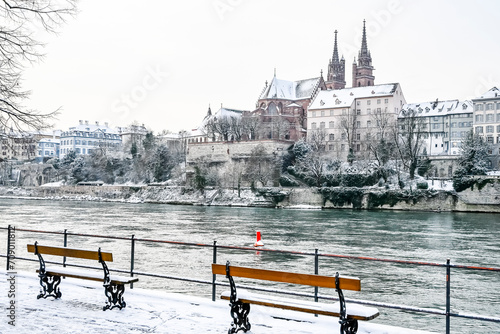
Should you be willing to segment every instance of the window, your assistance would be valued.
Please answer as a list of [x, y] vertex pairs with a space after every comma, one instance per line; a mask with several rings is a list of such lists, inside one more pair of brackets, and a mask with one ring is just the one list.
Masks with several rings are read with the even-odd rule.
[[385, 104], [388, 104], [389, 103], [389, 99], [386, 98], [384, 101]]
[[334, 116], [334, 111], [332, 110], [330, 110], [330, 116]]
[[333, 151], [334, 149], [334, 145], [333, 144], [329, 144], [328, 149], [329, 151]]
[[496, 109], [499, 110], [500, 110], [500, 102], [497, 102], [496, 105]]
[[346, 134], [344, 133], [341, 134], [341, 139], [344, 140], [346, 139]]
[[356, 121], [356, 128], [360, 128], [361, 126], [361, 122], [360, 121]]
[[475, 107], [475, 111], [482, 111], [483, 109], [483, 105], [481, 104], [476, 104]]
[[342, 115], [346, 115], [347, 114], [346, 109], [342, 109]]
[[381, 99], [377, 99], [377, 104], [381, 104]]
[[366, 136], [366, 140], [369, 141], [371, 140], [371, 133], [367, 133]]
[[500, 125], [497, 125], [497, 133], [500, 133]]
[[494, 118], [494, 115], [492, 114], [486, 114], [486, 122], [493, 122]]
[[367, 113], [370, 114], [371, 114], [371, 108], [367, 108]]
[[334, 137], [335, 138], [334, 134], [329, 134], [329, 139], [330, 141], [334, 141]]
[[433, 129], [440, 129], [441, 124], [439, 123], [434, 123], [433, 125]]
[[377, 113], [381, 113], [381, 108], [377, 108]]
[[321, 122], [320, 125], [320, 129], [325, 129], [325, 122]]
[[329, 124], [329, 128], [334, 128], [334, 121], [330, 121]]
[[474, 132], [478, 133], [476, 134], [483, 133], [483, 127], [482, 126], [478, 126], [477, 128], [476, 126], [476, 131]]
[[486, 142], [489, 144], [493, 144], [494, 143], [494, 139], [493, 136], [489, 136], [486, 138]]
[[325, 116], [325, 112], [323, 109], [321, 112], [321, 116], [325, 117], [323, 116]]
[[[451, 125], [452, 129], [453, 128], [457, 127], [457, 123], [456, 122], [452, 122]], [[460, 124], [462, 124], [461, 122]]]
[[317, 124], [314, 122], [312, 123], [311, 124], [311, 129], [314, 129], [312, 130], [316, 129]]
[[371, 127], [372, 123], [371, 120], [368, 120], [367, 123], [367, 127]]
[[367, 100], [367, 105], [371, 105], [371, 100]]
[[361, 105], [361, 102], [359, 101], [357, 101], [357, 106]]
[[493, 110], [494, 108], [493, 107], [493, 103], [487, 103], [486, 106], [486, 110]]
[[345, 144], [341, 144], [341, 151], [345, 151]]
[[493, 133], [494, 131], [494, 126], [492, 125], [488, 125], [490, 126], [486, 126], [486, 133]]
[[357, 133], [359, 134], [356, 134], [356, 138], [357, 140], [361, 140], [361, 134]]
[[500, 122], [500, 113], [498, 113], [497, 116], [497, 120], [495, 121]]
[[360, 144], [356, 144], [356, 151], [358, 151], [359, 153], [361, 146]]
[[356, 110], [356, 115], [361, 115], [361, 110], [359, 109]]
[[475, 120], [477, 122], [483, 122], [483, 115], [476, 115]]

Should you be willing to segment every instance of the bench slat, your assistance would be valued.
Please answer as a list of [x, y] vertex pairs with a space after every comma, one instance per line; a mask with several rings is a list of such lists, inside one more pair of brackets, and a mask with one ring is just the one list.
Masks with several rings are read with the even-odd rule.
[[[339, 302], [332, 304], [321, 303], [304, 301], [300, 300], [277, 297], [273, 296], [255, 294], [245, 290], [239, 289], [237, 293], [238, 299], [244, 303], [259, 305], [314, 314], [339, 317], [340, 315], [340, 304]], [[347, 318], [367, 321], [376, 318], [379, 314], [378, 309], [357, 304], [347, 303], [346, 308]], [[230, 291], [226, 291], [221, 294], [221, 299], [230, 300]]]
[[[73, 269], [67, 268], [62, 268], [50, 267], [45, 269], [47, 274], [61, 276], [74, 278], [90, 280], [95, 281], [104, 281], [104, 276], [103, 272], [99, 272], [81, 271]], [[110, 275], [110, 279], [112, 283], [127, 284], [135, 282], [138, 282], [139, 279], [135, 277], [131, 277], [114, 275]], [[38, 272], [40, 271], [36, 270]]]
[[[95, 260], [99, 261], [99, 255], [98, 251], [95, 251], [79, 249], [63, 247], [47, 246], [41, 245], [37, 245], [38, 251], [41, 254], [53, 255], [70, 257]], [[112, 253], [105, 252], [101, 252], [102, 259], [107, 262], [112, 262], [113, 260]], [[28, 252], [35, 253], [35, 247], [32, 243], [27, 245]]]
[[[239, 277], [256, 279], [287, 283], [306, 285], [330, 288], [336, 288], [335, 277], [315, 275], [295, 273], [249, 268], [244, 267], [230, 266], [230, 275], [234, 277]], [[340, 276], [339, 279], [341, 289], [346, 290], [361, 291], [361, 283], [360, 278]], [[212, 270], [213, 274], [226, 275], [226, 265], [212, 264]]]

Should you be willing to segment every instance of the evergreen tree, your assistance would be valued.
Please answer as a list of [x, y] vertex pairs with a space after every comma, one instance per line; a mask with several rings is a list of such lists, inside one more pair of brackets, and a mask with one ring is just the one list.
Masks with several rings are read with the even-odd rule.
[[458, 160], [458, 163], [460, 167], [459, 169], [463, 175], [485, 175], [488, 168], [488, 152], [489, 148], [488, 144], [484, 141], [483, 137], [473, 133], [471, 129], [467, 134], [466, 138], [462, 143], [461, 151], [461, 155]]

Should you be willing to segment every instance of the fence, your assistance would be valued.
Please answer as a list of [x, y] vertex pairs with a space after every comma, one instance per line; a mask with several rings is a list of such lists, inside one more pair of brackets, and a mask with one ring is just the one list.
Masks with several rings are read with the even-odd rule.
[[[401, 260], [330, 254], [320, 254], [317, 248], [314, 252], [304, 252], [268, 249], [257, 249], [261, 252], [276, 253], [312, 257], [314, 261], [315, 274], [318, 274], [320, 257], [388, 263], [410, 266], [422, 266], [444, 268], [446, 275], [446, 292], [445, 311], [437, 309], [424, 308], [362, 300], [345, 299], [350, 302], [384, 308], [401, 310], [424, 314], [431, 314], [446, 317], [446, 334], [450, 333], [451, 318], [462, 318], [480, 321], [500, 323], [500, 318], [471, 314], [451, 312], [451, 269], [462, 270], [500, 272], [500, 268], [493, 268], [450, 264], [449, 258], [444, 264], [427, 262], [420, 262]], [[168, 279], [201, 284], [211, 285], [212, 301], [216, 300], [216, 286], [228, 286], [228, 284], [217, 282], [216, 275], [212, 275], [212, 280], [205, 280], [167, 275], [156, 273], [139, 271], [135, 270], [136, 245], [138, 242], [160, 244], [167, 244], [179, 247], [190, 247], [212, 249], [212, 262], [217, 263], [218, 251], [222, 249], [234, 251], [255, 252], [257, 248], [217, 245], [216, 241], [211, 244], [190, 243], [173, 241], [138, 238], [133, 235], [129, 237], [119, 237], [77, 233], [48, 231], [25, 229], [17, 229], [9, 225], [7, 228], [1, 226], [0, 229], [7, 230], [7, 250], [5, 254], [0, 254], [0, 257], [6, 258], [6, 267], [9, 272], [10, 263], [13, 259], [17, 260], [38, 262], [38, 259], [21, 257], [10, 255], [11, 246], [11, 238], [14, 232], [24, 232], [62, 236], [64, 247], [68, 246], [68, 236], [115, 240], [122, 240], [130, 243], [130, 270], [116, 269], [109, 271], [128, 274], [132, 276], [138, 275], [155, 278]], [[247, 289], [311, 298], [316, 301], [321, 300], [338, 300], [338, 298], [319, 295], [317, 286], [313, 293], [296, 292], [252, 286], [241, 286]], [[65, 258], [61, 263], [48, 261], [45, 263], [60, 264], [66, 266], [94, 269], [103, 269], [96, 267], [73, 264], [67, 264]]]

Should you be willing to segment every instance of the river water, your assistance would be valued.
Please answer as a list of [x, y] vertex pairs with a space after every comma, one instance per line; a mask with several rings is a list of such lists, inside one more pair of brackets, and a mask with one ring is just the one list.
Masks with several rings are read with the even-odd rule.
[[[251, 246], [255, 241], [255, 231], [261, 231], [266, 248], [313, 253], [316, 248], [320, 254], [334, 254], [439, 263], [444, 264], [449, 257], [452, 264], [500, 268], [500, 218], [499, 214], [329, 210], [288, 210], [257, 208], [239, 208], [116, 203], [7, 199], [0, 199], [0, 215], [3, 228], [10, 224], [18, 228], [90, 234], [174, 241], [208, 244], [231, 246]], [[344, 275], [361, 277], [362, 292], [345, 292], [346, 298], [445, 310], [445, 268], [439, 267], [417, 266], [325, 257], [320, 257], [319, 274], [334, 275], [336, 271]], [[135, 242], [135, 270], [211, 281], [212, 249], [142, 242]], [[451, 297], [452, 313], [463, 312], [496, 317], [500, 317], [500, 272], [451, 269]], [[230, 260], [234, 265], [255, 266], [276, 270], [314, 273], [314, 258], [309, 256], [252, 251], [218, 249], [218, 264]], [[379, 307], [380, 315], [374, 322], [444, 333], [445, 317], [388, 309]], [[105, 251], [112, 251], [115, 259], [109, 268], [126, 270], [130, 269], [130, 241], [70, 236], [67, 245], [83, 248], [101, 247]], [[141, 277], [137, 287], [189, 293], [209, 297], [212, 288], [208, 285], [145, 277]], [[500, 333], [500, 323], [474, 321], [467, 319], [451, 318], [451, 333]], [[16, 231], [17, 256], [34, 258], [25, 251], [25, 244], [36, 240], [48, 244], [62, 244], [62, 236]], [[35, 270], [36, 262], [16, 262], [17, 270]], [[0, 252], [5, 255], [6, 231], [0, 237]], [[320, 290], [320, 294], [335, 296], [335, 292]], [[302, 292], [312, 293], [311, 288], [305, 287]], [[277, 289], [289, 289], [278, 285]]]

